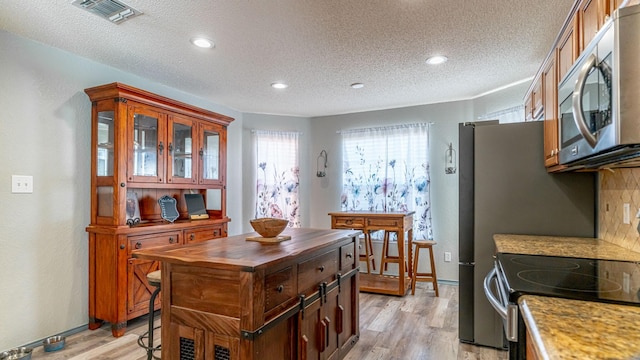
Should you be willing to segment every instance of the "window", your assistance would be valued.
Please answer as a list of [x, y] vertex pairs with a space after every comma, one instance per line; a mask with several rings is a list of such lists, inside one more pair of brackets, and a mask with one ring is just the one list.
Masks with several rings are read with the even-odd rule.
[[289, 219], [289, 227], [300, 227], [299, 194], [298, 132], [261, 131], [255, 130], [253, 134], [254, 153], [255, 165], [254, 169], [256, 189], [255, 198], [255, 218], [268, 217]]
[[414, 220], [414, 238], [419, 239], [432, 239], [429, 162], [429, 131], [428, 124], [414, 124], [389, 127], [342, 131], [343, 157], [343, 169], [341, 207], [343, 211], [363, 210], [368, 211], [415, 211]]

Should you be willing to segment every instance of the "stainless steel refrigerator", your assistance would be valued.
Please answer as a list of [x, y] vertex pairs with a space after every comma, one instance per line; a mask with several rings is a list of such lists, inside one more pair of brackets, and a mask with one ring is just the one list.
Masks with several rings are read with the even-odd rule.
[[492, 267], [495, 250], [493, 235], [499, 233], [593, 237], [596, 233], [596, 176], [592, 173], [571, 173], [549, 174], [544, 167], [543, 150], [543, 122], [530, 122], [498, 125], [496, 121], [459, 124], [459, 337], [462, 342], [499, 348], [504, 348], [506, 344], [501, 319], [488, 303], [483, 291], [483, 279]]

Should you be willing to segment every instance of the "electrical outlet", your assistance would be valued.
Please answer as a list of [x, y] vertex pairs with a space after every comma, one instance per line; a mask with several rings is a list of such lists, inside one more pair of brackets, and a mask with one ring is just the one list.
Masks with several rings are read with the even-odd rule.
[[12, 193], [33, 193], [33, 176], [19, 175], [12, 175]]
[[451, 252], [444, 252], [444, 261], [447, 262], [451, 262]]
[[623, 223], [626, 224], [630, 224], [630, 204], [628, 203], [624, 203], [623, 206]]
[[630, 291], [630, 274], [625, 272], [623, 272], [623, 292], [628, 294]]

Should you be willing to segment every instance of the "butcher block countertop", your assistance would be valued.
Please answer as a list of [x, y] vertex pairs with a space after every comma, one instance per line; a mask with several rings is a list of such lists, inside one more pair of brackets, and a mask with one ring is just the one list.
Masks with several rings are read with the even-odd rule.
[[494, 240], [497, 252], [504, 253], [556, 256], [597, 259], [604, 260], [635, 261], [640, 261], [640, 253], [632, 251], [611, 243], [595, 238], [564, 237], [550, 236], [522, 235], [504, 234], [494, 234]]
[[538, 296], [524, 295], [519, 300], [520, 309], [527, 327], [533, 338], [533, 345], [538, 359], [640, 359], [640, 307]]
[[246, 239], [256, 237], [257, 233], [251, 233], [222, 238], [204, 242], [187, 245], [176, 248], [172, 247], [161, 249], [156, 248], [147, 250], [140, 250], [134, 251], [134, 257], [150, 260], [155, 260], [178, 264], [230, 270], [238, 270], [251, 273], [257, 269], [283, 262], [296, 257], [305, 252], [309, 252], [330, 246], [354, 235], [358, 235], [361, 231], [347, 230], [338, 230], [295, 228], [288, 228], [280, 235], [289, 235], [291, 239], [275, 243], [263, 243], [256, 241], [250, 241]]

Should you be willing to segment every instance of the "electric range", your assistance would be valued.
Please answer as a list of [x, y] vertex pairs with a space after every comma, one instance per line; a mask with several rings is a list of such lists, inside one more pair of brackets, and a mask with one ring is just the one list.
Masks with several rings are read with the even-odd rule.
[[498, 253], [494, 267], [484, 279], [484, 291], [487, 298], [496, 311], [503, 319], [506, 340], [508, 341], [509, 359], [526, 359], [526, 333], [524, 321], [518, 307], [518, 297], [525, 295], [533, 295], [640, 306], [640, 282], [632, 280], [632, 274], [640, 275], [640, 263], [621, 261], [563, 257]]
[[499, 253], [497, 257], [497, 261], [509, 292], [509, 301], [516, 303], [519, 297], [526, 294], [558, 297], [582, 300], [636, 305], [640, 306], [640, 301], [638, 284], [634, 284], [631, 280], [631, 274], [640, 274], [640, 263], [621, 261], [578, 258], [514, 254], [507, 254]]

